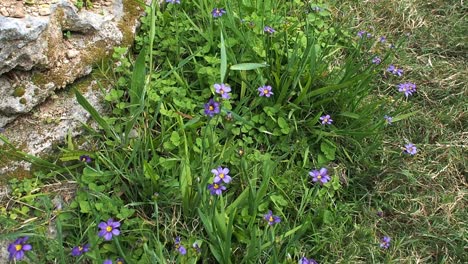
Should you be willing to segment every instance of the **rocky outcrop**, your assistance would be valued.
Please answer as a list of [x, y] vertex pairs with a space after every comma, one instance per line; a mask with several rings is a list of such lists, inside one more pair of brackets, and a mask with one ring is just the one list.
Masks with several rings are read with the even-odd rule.
[[[9, 0], [1, 0], [0, 5], [0, 128], [5, 128], [5, 135], [14, 142], [22, 146], [23, 151], [33, 154], [41, 153], [52, 145], [52, 142], [63, 139], [69, 128], [76, 128], [85, 120], [86, 115], [69, 95], [60, 95], [62, 89], [76, 80], [91, 73], [93, 65], [112, 53], [114, 46], [127, 46], [131, 44], [140, 17], [143, 13], [143, 9], [135, 0], [92, 0], [93, 6], [77, 8], [75, 0], [35, 0], [26, 5], [23, 1]], [[92, 92], [91, 88], [82, 88], [85, 95], [97, 105], [98, 103], [96, 92]], [[0, 176], [7, 170], [0, 157]], [[57, 121], [48, 124], [50, 118]]]

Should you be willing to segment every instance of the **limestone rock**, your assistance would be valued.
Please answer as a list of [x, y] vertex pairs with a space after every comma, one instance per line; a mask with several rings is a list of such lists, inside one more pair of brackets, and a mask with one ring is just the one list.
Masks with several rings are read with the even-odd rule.
[[[82, 122], [86, 122], [90, 117], [76, 101], [66, 86], [87, 75], [92, 71], [92, 66], [110, 54], [115, 46], [129, 46], [138, 25], [139, 18], [143, 13], [143, 9], [132, 0], [107, 0], [113, 4], [108, 7], [102, 4], [98, 9], [76, 9], [73, 0], [41, 0], [41, 4], [47, 1], [50, 8], [50, 15], [38, 16], [42, 6], [23, 6], [27, 14], [25, 18], [0, 17], [0, 128], [6, 128], [2, 134], [11, 142], [25, 152], [34, 155], [42, 155], [51, 150], [53, 145], [63, 140], [71, 128], [73, 136], [79, 134]], [[9, 175], [14, 171], [29, 169], [30, 164], [23, 161], [19, 162], [10, 160], [5, 163], [5, 157], [0, 157], [0, 176]], [[94, 88], [80, 87], [86, 97], [97, 109], [101, 109], [99, 91], [94, 83]], [[16, 0], [0, 0], [0, 12], [4, 11], [5, 3], [12, 3]], [[3, 144], [0, 140], [0, 153]]]
[[48, 59], [46, 55], [47, 47], [47, 43], [45, 34], [48, 24], [48, 18], [32, 17], [28, 17], [24, 19], [19, 19], [4, 17], [0, 17], [0, 75], [13, 69], [16, 68], [20, 70], [30, 70], [35, 66], [38, 68], [42, 68], [48, 63]]

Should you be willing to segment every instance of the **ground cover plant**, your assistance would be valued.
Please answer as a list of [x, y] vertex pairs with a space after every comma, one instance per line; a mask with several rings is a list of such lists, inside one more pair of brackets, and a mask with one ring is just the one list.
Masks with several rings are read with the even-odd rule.
[[[389, 214], [396, 214], [385, 201], [365, 195], [383, 165], [379, 162], [414, 164], [420, 154], [419, 137], [390, 141], [384, 133], [399, 133], [399, 125], [416, 113], [411, 108], [420, 86], [395, 59], [404, 44], [399, 35], [377, 35], [365, 27], [353, 29], [335, 21], [339, 10], [331, 4], [275, 1], [170, 1], [150, 7], [135, 45], [136, 59], [127, 57], [125, 49], [115, 49], [113, 66], [101, 70], [114, 87], [104, 95], [109, 107], [107, 115], [101, 115], [75, 90], [77, 99], [90, 113], [98, 126], [86, 125], [88, 150], [77, 150], [77, 142], [70, 137], [56, 162], [32, 159], [47, 169], [36, 172], [38, 178], [11, 181], [15, 203], [5, 206], [0, 217], [2, 238], [11, 241], [8, 250], [13, 261], [30, 259], [35, 263], [302, 263], [375, 263], [391, 262], [408, 242], [393, 232], [391, 224], [382, 228]], [[50, 184], [54, 180], [75, 185], [74, 199], [63, 201], [37, 189]]]

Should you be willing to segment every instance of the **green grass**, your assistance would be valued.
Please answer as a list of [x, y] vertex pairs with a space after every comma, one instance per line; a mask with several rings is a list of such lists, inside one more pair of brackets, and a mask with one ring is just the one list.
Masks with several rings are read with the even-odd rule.
[[[386, 141], [389, 147], [384, 147], [380, 160], [381, 170], [372, 177], [366, 178], [367, 193], [363, 199], [369, 203], [363, 209], [366, 213], [359, 216], [361, 225], [376, 223], [369, 220], [368, 214], [373, 214], [377, 210], [383, 209], [385, 217], [379, 221], [377, 226], [380, 232], [387, 234], [395, 240], [391, 259], [392, 263], [464, 263], [468, 258], [467, 248], [468, 212], [466, 207], [468, 203], [467, 174], [467, 144], [466, 129], [468, 124], [466, 114], [467, 108], [466, 91], [467, 75], [467, 29], [466, 5], [459, 1], [380, 1], [376, 2], [356, 3], [344, 2], [341, 12], [354, 15], [343, 19], [361, 29], [375, 28], [375, 35], [395, 36], [410, 33], [408, 43], [397, 56], [396, 64], [404, 68], [408, 77], [419, 86], [418, 93], [411, 101], [411, 109], [419, 113], [404, 122], [399, 122], [393, 126], [387, 135]], [[400, 159], [394, 152], [394, 146], [403, 144], [407, 139], [418, 145], [420, 151], [415, 159]], [[358, 255], [364, 254], [371, 249], [363, 249]], [[382, 86], [383, 91], [388, 90], [386, 86]]]
[[[209, 16], [214, 4], [201, 0], [149, 10], [136, 41], [136, 58], [123, 57], [125, 49], [117, 49], [114, 57], [120, 66], [105, 69], [105, 74], [114, 87], [106, 96], [109, 112], [104, 116], [95, 111], [77, 91], [77, 100], [93, 117], [100, 129], [86, 125], [90, 149], [82, 151], [71, 137], [62, 149], [61, 159], [53, 164], [25, 156], [52, 169], [36, 172], [36, 178], [10, 182], [13, 191], [8, 202], [0, 207], [0, 238], [10, 241], [28, 234], [34, 250], [27, 256], [36, 263], [70, 263], [77, 260], [83, 263], [100, 263], [107, 258], [123, 257], [127, 263], [294, 263], [304, 256], [316, 259], [321, 263], [463, 263], [467, 258], [467, 242], [466, 123], [466, 7], [455, 1], [450, 5], [440, 1], [371, 1], [338, 1], [319, 6], [327, 8], [319, 12], [312, 11], [313, 3], [270, 1], [221, 1], [229, 14], [215, 20]], [[211, 196], [206, 187], [213, 180], [212, 168], [229, 167], [233, 181], [221, 197]], [[121, 221], [121, 235], [108, 242], [97, 236], [97, 225], [111, 217]], [[307, 172], [321, 166], [329, 169], [332, 180], [323, 186], [312, 184]], [[395, 85], [403, 81], [415, 82], [419, 88], [416, 94], [407, 99], [396, 91]], [[230, 101], [221, 101], [214, 92], [213, 83], [229, 83], [233, 89]], [[222, 110], [211, 119], [203, 114], [204, 104], [213, 97], [220, 101]], [[403, 79], [381, 74], [390, 62], [406, 70]], [[92, 250], [78, 259], [70, 256], [71, 247], [90, 242]], [[401, 149], [406, 142], [414, 142], [420, 151], [414, 157], [403, 154]], [[271, 98], [258, 97], [257, 86], [272, 85], [274, 94]], [[270, 227], [263, 218], [270, 209], [282, 222]], [[394, 50], [373, 41], [382, 34], [398, 46]], [[183, 256], [178, 253], [174, 240], [179, 235], [189, 254]], [[320, 126], [319, 116], [330, 113], [334, 121], [333, 126]], [[371, 41], [354, 37], [358, 30], [367, 30], [375, 36]], [[390, 249], [379, 249], [381, 236], [392, 237]], [[89, 154], [94, 162], [85, 165], [76, 160], [83, 154]], [[380, 67], [369, 62], [376, 53], [385, 59]], [[383, 114], [392, 114], [396, 119], [392, 125], [384, 125]], [[264, 25], [272, 26], [278, 31], [272, 35], [261, 33]], [[57, 239], [49, 240], [49, 230], [55, 230]], [[202, 248], [199, 254], [192, 247], [194, 241]], [[55, 208], [59, 200], [64, 205], [60, 211]]]

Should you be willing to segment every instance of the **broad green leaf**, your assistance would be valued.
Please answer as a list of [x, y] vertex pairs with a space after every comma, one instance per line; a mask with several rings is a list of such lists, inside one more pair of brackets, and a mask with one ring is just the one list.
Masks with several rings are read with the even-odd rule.
[[75, 89], [75, 95], [78, 102], [91, 116], [104, 130], [105, 131], [107, 136], [115, 136], [113, 132], [112, 134], [112, 130], [108, 123], [105, 121], [97, 111], [88, 101], [79, 91]]
[[322, 142], [320, 147], [322, 152], [325, 154], [326, 158], [330, 161], [334, 160], [335, 158], [336, 147], [332, 144], [324, 141], [325, 142]]
[[241, 64], [236, 64], [231, 66], [230, 69], [233, 70], [243, 71], [248, 70], [252, 70], [265, 67], [268, 67], [269, 65], [265, 63], [239, 63]]

